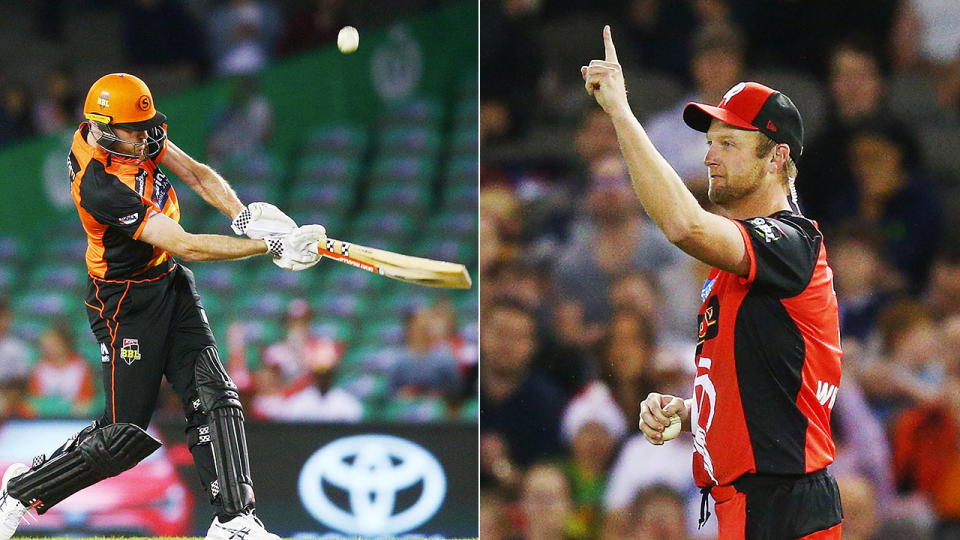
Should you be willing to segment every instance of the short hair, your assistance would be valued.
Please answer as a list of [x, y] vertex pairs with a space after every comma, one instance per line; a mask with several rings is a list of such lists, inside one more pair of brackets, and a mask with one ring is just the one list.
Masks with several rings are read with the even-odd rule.
[[[758, 141], [756, 151], [756, 158], [762, 158], [768, 154], [777, 144], [786, 144], [784, 143], [778, 143], [765, 134], [760, 132], [758, 132], [761, 136]], [[785, 169], [786, 176], [791, 179], [795, 179], [798, 173], [794, 156], [788, 154], [788, 157]]]

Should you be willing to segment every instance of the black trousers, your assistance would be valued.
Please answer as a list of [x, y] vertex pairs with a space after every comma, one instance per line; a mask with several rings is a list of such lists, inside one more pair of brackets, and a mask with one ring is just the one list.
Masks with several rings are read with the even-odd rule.
[[792, 477], [747, 474], [732, 482], [737, 491], [746, 495], [745, 518], [745, 539], [789, 539], [800, 538], [818, 531], [824, 531], [841, 523], [843, 515], [839, 491], [836, 481], [825, 468], [809, 474]]
[[[91, 278], [85, 301], [91, 328], [100, 346], [102, 377], [105, 393], [105, 410], [99, 421], [100, 425], [127, 421], [146, 429], [154, 412], [163, 376], [171, 384], [182, 405], [187, 422], [185, 430], [201, 482], [208, 495], [217, 476], [210, 445], [198, 445], [191, 433], [207, 423], [206, 414], [201, 411], [195, 380], [195, 363], [201, 350], [216, 343], [203, 310], [192, 271], [178, 264], [170, 262], [153, 269], [134, 280], [114, 281]], [[222, 507], [211, 497], [217, 512], [222, 512]]]

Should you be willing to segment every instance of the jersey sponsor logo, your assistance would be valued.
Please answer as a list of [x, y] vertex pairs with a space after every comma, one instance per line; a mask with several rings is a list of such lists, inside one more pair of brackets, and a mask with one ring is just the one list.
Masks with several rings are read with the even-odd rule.
[[709, 376], [709, 370], [712, 364], [711, 359], [702, 357], [698, 359], [698, 368], [705, 368], [705, 372], [696, 376], [694, 393], [697, 405], [697, 413], [696, 426], [694, 432], [694, 446], [697, 453], [701, 455], [704, 464], [704, 468], [714, 483], [718, 483], [715, 477], [713, 463], [706, 444], [706, 435], [712, 425], [716, 408], [716, 390]]
[[712, 296], [706, 308], [702, 314], [698, 314], [698, 337], [696, 353], [699, 355], [702, 351], [704, 342], [717, 336], [719, 332], [718, 322], [719, 318], [719, 301], [717, 296]]
[[121, 224], [125, 225], [129, 225], [135, 223], [139, 216], [139, 212], [135, 212], [133, 213], [119, 218], [118, 220]]
[[76, 171], [75, 170], [73, 164], [72, 154], [68, 154], [67, 159], [67, 165], [68, 173], [71, 183], [75, 180]]
[[755, 218], [747, 221], [749, 223], [753, 226], [753, 229], [759, 238], [763, 239], [767, 244], [778, 240], [784, 235], [777, 225], [763, 218]]
[[145, 188], [146, 180], [148, 173], [145, 169], [139, 169], [135, 177], [135, 189], [140, 196], [143, 197], [145, 192]]
[[101, 362], [105, 363], [109, 363], [111, 359], [111, 355], [106, 343], [100, 343]]
[[161, 211], [162, 211], [167, 200], [170, 183], [166, 176], [165, 176], [158, 168], [154, 174], [154, 188], [152, 198], [152, 200]]
[[700, 293], [702, 302], [706, 301], [714, 286], [716, 282], [717, 278], [712, 279], [708, 279], [704, 284], [702, 288]]
[[[817, 380], [817, 387], [816, 396], [818, 401], [823, 405], [827, 405], [828, 408], [832, 410], [835, 402], [838, 390], [838, 386], [823, 381]], [[830, 404], [827, 404], [828, 400]]]
[[135, 361], [141, 358], [138, 339], [130, 338], [124, 338], [121, 351], [120, 356], [128, 366], [130, 365]]

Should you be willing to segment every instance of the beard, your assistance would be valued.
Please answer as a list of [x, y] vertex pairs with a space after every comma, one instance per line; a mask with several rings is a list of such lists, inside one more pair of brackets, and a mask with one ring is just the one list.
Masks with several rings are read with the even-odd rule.
[[763, 174], [762, 167], [754, 171], [750, 171], [740, 177], [747, 179], [747, 181], [731, 181], [730, 176], [725, 176], [722, 185], [715, 183], [713, 179], [709, 179], [708, 196], [710, 202], [721, 207], [726, 206], [733, 202], [740, 200], [752, 194], [759, 188]]

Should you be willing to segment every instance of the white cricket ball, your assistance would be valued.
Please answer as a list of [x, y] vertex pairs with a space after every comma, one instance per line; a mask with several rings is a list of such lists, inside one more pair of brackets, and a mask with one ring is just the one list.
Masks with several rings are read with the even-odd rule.
[[670, 425], [666, 427], [662, 433], [662, 440], [665, 442], [673, 439], [678, 436], [681, 430], [681, 420], [679, 414], [673, 414], [670, 419]]
[[348, 54], [353, 52], [358, 48], [359, 42], [359, 35], [357, 29], [352, 26], [345, 26], [339, 31], [337, 39], [337, 46], [342, 53]]

